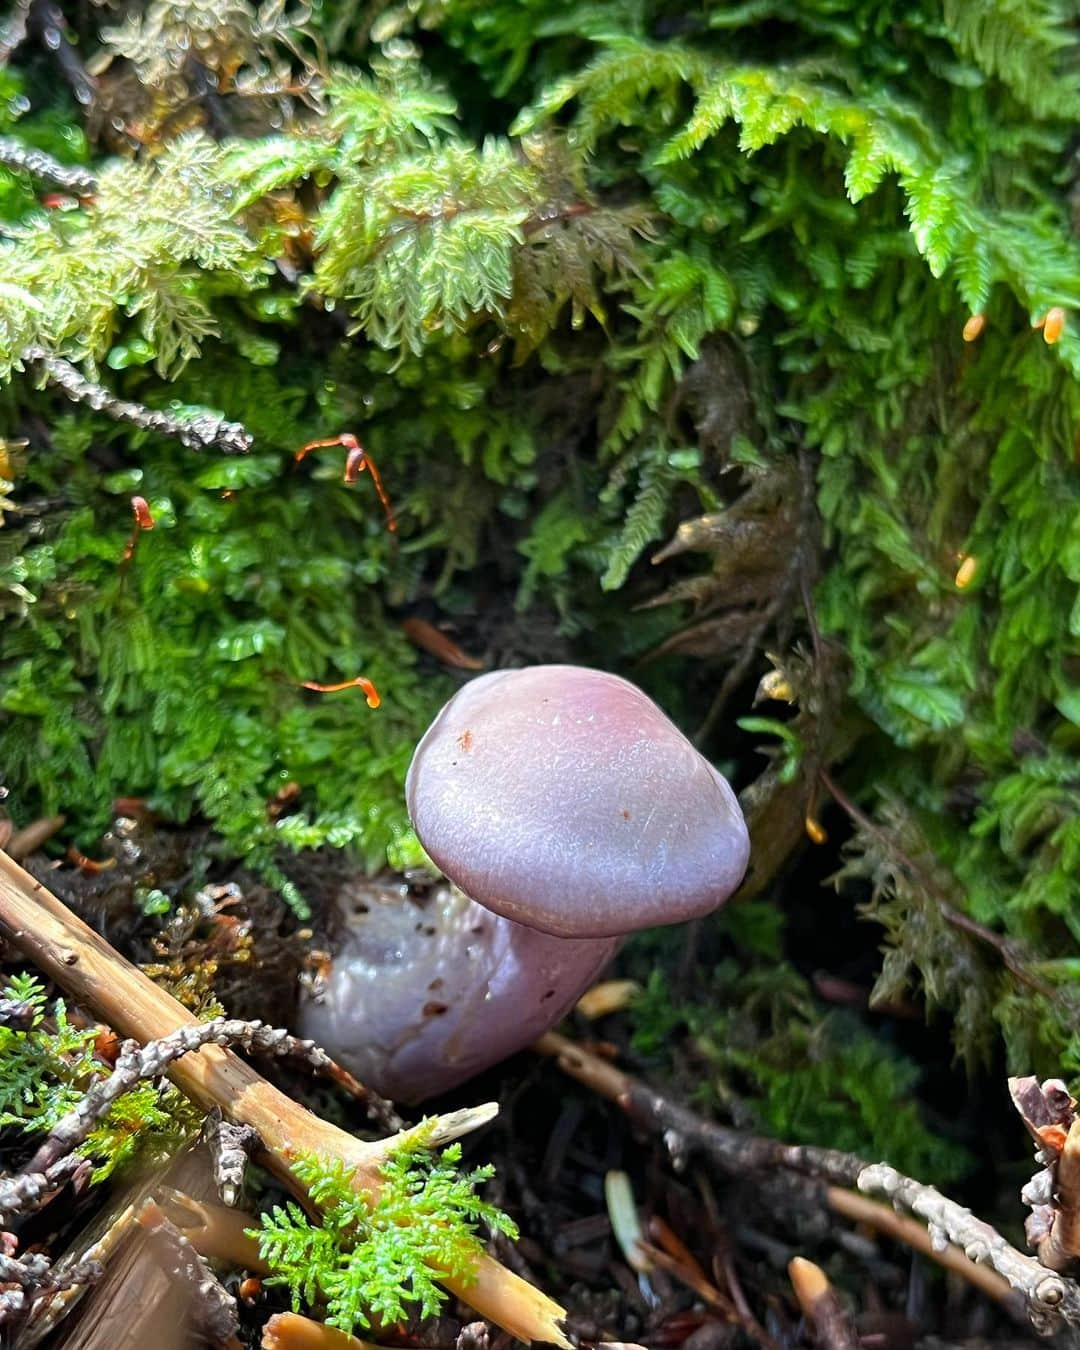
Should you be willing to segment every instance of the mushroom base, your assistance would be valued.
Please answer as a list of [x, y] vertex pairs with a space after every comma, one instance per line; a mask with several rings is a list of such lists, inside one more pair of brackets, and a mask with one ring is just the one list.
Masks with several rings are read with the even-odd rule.
[[400, 886], [345, 886], [338, 898], [340, 926], [334, 960], [321, 989], [304, 1000], [299, 1011], [300, 1033], [314, 1039], [366, 1084], [395, 1101], [411, 1105], [451, 1088], [523, 1048], [564, 1017], [614, 953], [618, 938], [568, 939], [537, 932], [484, 909], [455, 888], [443, 884], [419, 899]]

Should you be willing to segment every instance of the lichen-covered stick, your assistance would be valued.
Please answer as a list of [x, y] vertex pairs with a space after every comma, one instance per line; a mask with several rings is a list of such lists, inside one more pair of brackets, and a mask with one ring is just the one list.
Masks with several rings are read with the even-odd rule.
[[198, 451], [218, 449], [228, 454], [247, 454], [254, 438], [241, 424], [229, 420], [217, 413], [204, 409], [191, 417], [183, 418], [120, 398], [101, 385], [87, 379], [74, 364], [40, 347], [30, 346], [21, 352], [21, 361], [37, 366], [49, 384], [60, 390], [71, 402], [84, 404], [112, 419], [175, 438], [188, 448]]
[[[41, 883], [0, 852], [0, 933], [62, 987], [70, 996], [121, 1035], [142, 1042], [168, 1037], [182, 1028], [201, 1025], [190, 1012], [112, 948]], [[212, 1044], [172, 1062], [166, 1071], [177, 1086], [207, 1111], [217, 1105], [229, 1120], [252, 1126], [261, 1137], [263, 1161], [291, 1190], [299, 1190], [289, 1162], [302, 1152], [339, 1160], [354, 1170], [358, 1188], [374, 1194], [379, 1189], [381, 1164], [403, 1136], [367, 1143], [322, 1120], [273, 1086], [231, 1051]], [[445, 1280], [446, 1286], [475, 1310], [523, 1341], [539, 1340], [570, 1347], [559, 1326], [566, 1312], [551, 1299], [489, 1257], [482, 1258], [472, 1282]], [[492, 1115], [490, 1107], [458, 1113], [457, 1133], [474, 1127]]]
[[866, 1193], [880, 1195], [926, 1222], [933, 1243], [952, 1243], [972, 1261], [997, 1271], [1022, 1297], [1033, 1326], [1041, 1334], [1050, 1334], [1063, 1325], [1080, 1329], [1080, 1285], [1012, 1247], [991, 1226], [948, 1197], [882, 1163], [872, 1164], [852, 1154], [747, 1134], [707, 1121], [563, 1036], [549, 1032], [533, 1046], [538, 1053], [553, 1058], [563, 1072], [617, 1104], [639, 1125], [660, 1134], [678, 1167], [693, 1153], [705, 1155], [724, 1170], [737, 1174], [781, 1168]]

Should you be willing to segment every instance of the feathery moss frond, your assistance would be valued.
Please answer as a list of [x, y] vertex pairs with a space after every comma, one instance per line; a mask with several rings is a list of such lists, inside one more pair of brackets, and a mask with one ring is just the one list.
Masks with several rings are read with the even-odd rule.
[[437, 1157], [426, 1148], [422, 1130], [390, 1157], [382, 1170], [382, 1182], [374, 1196], [355, 1190], [351, 1172], [341, 1163], [327, 1163], [310, 1156], [298, 1160], [294, 1168], [320, 1210], [320, 1222], [316, 1224], [292, 1201], [261, 1216], [259, 1229], [251, 1231], [273, 1272], [271, 1282], [289, 1287], [295, 1311], [305, 1304], [326, 1305], [326, 1322], [348, 1333], [358, 1326], [405, 1320], [413, 1310], [426, 1317], [436, 1315], [447, 1296], [435, 1280], [444, 1276], [468, 1282], [484, 1249], [477, 1228], [517, 1237], [515, 1225], [504, 1213], [478, 1197], [475, 1189], [494, 1174], [491, 1165], [460, 1172], [461, 1146], [452, 1144]]

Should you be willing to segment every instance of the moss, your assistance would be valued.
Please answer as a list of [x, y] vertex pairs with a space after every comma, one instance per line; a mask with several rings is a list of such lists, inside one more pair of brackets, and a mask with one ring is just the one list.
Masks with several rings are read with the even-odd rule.
[[[98, 197], [57, 210], [23, 171], [0, 174], [0, 209], [9, 223], [0, 324], [9, 425], [0, 545], [0, 757], [19, 817], [62, 807], [84, 845], [106, 822], [112, 795], [146, 794], [170, 817], [207, 816], [229, 849], [274, 873], [279, 849], [340, 845], [375, 867], [405, 828], [399, 789], [412, 744], [454, 679], [408, 645], [399, 623], [412, 610], [454, 618], [463, 641], [497, 661], [573, 656], [623, 669], [649, 682], [746, 784], [759, 767], [749, 735], [778, 744], [762, 720], [724, 735], [776, 653], [798, 706], [774, 718], [785, 752], [748, 788], [761, 890], [770, 885], [825, 799], [824, 769], [868, 815], [841, 884], [885, 923], [887, 976], [942, 1002], [969, 1057], [993, 1042], [999, 1024], [1026, 1068], [1076, 1070], [1077, 805], [1076, 598], [1077, 259], [1062, 182], [1079, 89], [1053, 6], [1019, 27], [1000, 5], [759, 4], [691, 11], [659, 0], [634, 5], [450, 0], [385, 13], [371, 29], [329, 4], [319, 21], [343, 68], [328, 80], [311, 38], [235, 4], [208, 49], [217, 100], [189, 99], [187, 56], [167, 91], [148, 56], [207, 19], [207, 5], [149, 6], [126, 36], [101, 35], [113, 54], [88, 123], [49, 95], [48, 52], [22, 51], [22, 74], [4, 72], [4, 130], [98, 174]], [[26, 344], [42, 344], [148, 406], [217, 407], [255, 434], [251, 458], [222, 461], [59, 403], [16, 367]], [[944, 932], [975, 947], [979, 1007], [940, 978], [915, 916], [946, 906], [991, 934]], [[390, 535], [369, 478], [342, 484], [343, 451], [292, 462], [300, 444], [344, 431], [359, 435], [381, 470], [401, 526]], [[371, 677], [383, 702], [372, 712], [356, 691], [319, 695], [297, 685]], [[124, 566], [133, 494], [146, 498], [156, 523]], [[270, 820], [266, 805], [287, 781], [300, 785], [289, 812]], [[1053, 307], [1069, 312], [1059, 341], [1033, 327]], [[682, 523], [654, 571], [643, 558]], [[986, 317], [977, 342], [961, 336], [973, 311]], [[282, 96], [281, 72], [307, 97]]]

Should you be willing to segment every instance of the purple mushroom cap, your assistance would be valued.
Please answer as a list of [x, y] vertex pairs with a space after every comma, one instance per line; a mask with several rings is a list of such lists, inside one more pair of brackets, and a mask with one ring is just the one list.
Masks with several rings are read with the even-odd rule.
[[599, 938], [699, 917], [717, 908], [738, 887], [748, 863], [750, 838], [733, 790], [657, 705], [633, 684], [615, 675], [580, 667], [551, 665], [489, 673], [470, 682], [446, 704], [418, 745], [407, 776], [406, 797], [414, 828], [428, 854], [452, 881], [481, 905], [520, 924], [560, 937]]

